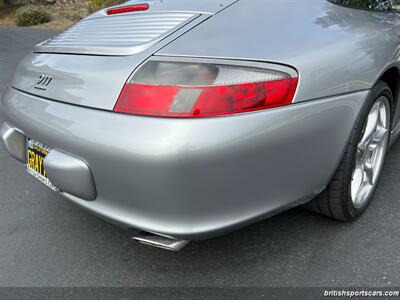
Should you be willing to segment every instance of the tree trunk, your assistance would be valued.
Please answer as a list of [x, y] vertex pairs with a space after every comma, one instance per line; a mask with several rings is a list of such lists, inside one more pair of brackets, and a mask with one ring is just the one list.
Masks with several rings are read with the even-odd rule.
[[11, 4], [10, 0], [3, 0], [5, 6], [7, 6], [11, 5]]

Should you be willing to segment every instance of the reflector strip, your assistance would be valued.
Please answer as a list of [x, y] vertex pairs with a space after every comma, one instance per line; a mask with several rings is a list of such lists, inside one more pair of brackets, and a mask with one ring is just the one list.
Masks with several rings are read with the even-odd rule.
[[199, 88], [198, 89], [194, 88], [185, 88], [187, 89], [182, 88], [175, 97], [172, 104], [171, 105], [169, 110], [170, 112], [183, 113], [190, 111], [192, 111], [193, 108], [200, 95], [203, 91], [203, 89]]

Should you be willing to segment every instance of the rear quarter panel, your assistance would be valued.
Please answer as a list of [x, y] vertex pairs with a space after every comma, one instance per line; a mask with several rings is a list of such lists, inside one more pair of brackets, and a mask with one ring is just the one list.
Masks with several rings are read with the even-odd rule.
[[398, 66], [399, 54], [399, 34], [396, 28], [400, 21], [400, 17], [394, 13], [357, 10], [334, 5], [325, 0], [269, 0], [263, 1], [241, 0], [236, 4], [221, 12], [217, 17], [210, 19], [159, 51], [158, 55], [228, 58], [273, 62], [291, 65], [299, 71], [300, 83], [295, 102], [303, 101], [363, 90], [370, 89], [382, 73], [392, 65]]

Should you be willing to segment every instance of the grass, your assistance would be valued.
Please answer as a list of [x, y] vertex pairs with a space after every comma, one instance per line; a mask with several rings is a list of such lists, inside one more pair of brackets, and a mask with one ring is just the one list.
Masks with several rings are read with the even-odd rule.
[[113, 6], [126, 2], [126, 0], [90, 0], [90, 4], [89, 7], [91, 12], [94, 12], [106, 7]]
[[0, 3], [0, 26], [16, 26], [15, 21], [15, 14], [16, 10], [21, 6], [14, 5], [9, 7], [4, 6], [4, 5], [1, 1]]

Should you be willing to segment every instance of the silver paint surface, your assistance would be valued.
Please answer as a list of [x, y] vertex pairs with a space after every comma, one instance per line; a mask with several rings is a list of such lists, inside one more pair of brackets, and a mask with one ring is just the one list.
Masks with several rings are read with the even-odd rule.
[[38, 45], [34, 48], [34, 52], [39, 53], [60, 53], [121, 56], [132, 55], [143, 51], [155, 44], [181, 27], [195, 19], [198, 15], [186, 12], [179, 13], [169, 12], [153, 13], [123, 14], [101, 18], [85, 19], [64, 32]]
[[26, 137], [22, 132], [11, 126], [7, 123], [2, 123], [0, 129], [0, 137], [6, 149], [11, 156], [20, 162], [25, 163], [26, 161]]
[[[165, 12], [188, 11], [200, 13], [198, 18], [142, 52], [129, 56], [102, 56], [43, 54], [30, 54], [21, 62], [12, 85], [17, 89], [9, 87], [3, 96], [1, 104], [9, 123], [33, 138], [49, 146], [79, 157], [87, 163], [97, 188], [96, 201], [86, 201], [68, 194], [63, 195], [92, 212], [125, 228], [132, 227], [185, 240], [207, 238], [230, 231], [310, 200], [325, 188], [337, 168], [360, 110], [371, 88], [386, 70], [399, 67], [400, 17], [395, 13], [362, 11], [336, 6], [324, 0], [311, 0], [219, 1], [224, 5], [219, 6], [209, 1], [154, 1], [153, 7]], [[125, 82], [144, 61], [153, 55], [181, 57], [223, 59], [279, 64], [296, 68], [300, 81], [293, 106], [227, 117], [203, 119], [165, 119], [118, 114], [111, 112]], [[34, 90], [35, 80], [41, 74], [49, 74], [54, 78], [45, 91]], [[88, 18], [105, 18], [104, 10]], [[399, 109], [392, 127], [398, 128]]]
[[292, 105], [288, 107], [228, 117], [201, 119], [172, 119], [132, 116], [97, 110], [51, 101], [28, 95], [8, 87], [2, 101], [2, 107], [10, 124], [24, 130], [27, 136], [40, 141], [51, 148], [57, 148], [80, 157], [88, 164], [97, 188], [97, 197], [95, 201], [87, 201], [67, 195], [72, 201], [125, 228], [132, 227], [187, 240], [205, 238], [229, 231], [310, 199], [321, 191], [330, 179], [340, 160], [356, 118], [368, 92], [361, 92], [324, 100]]
[[91, 172], [87, 164], [79, 158], [62, 152], [53, 148], [44, 160], [44, 167], [48, 177], [52, 183], [63, 192], [73, 195], [82, 199], [90, 201], [95, 200], [96, 196], [96, 189]]
[[[136, 67], [158, 50], [192, 27], [210, 17], [205, 15], [197, 18], [189, 24], [183, 27], [154, 45], [150, 46], [146, 50], [130, 56], [106, 56], [59, 54], [37, 53], [32, 53], [23, 59], [17, 68], [15, 78], [11, 85], [21, 90], [43, 97], [69, 103], [109, 110], [112, 110], [126, 81], [132, 73]], [[37, 78], [42, 74], [51, 74], [53, 78], [52, 82], [47, 86], [46, 90], [39, 90], [35, 88]]]
[[351, 9], [331, 4], [325, 0], [267, 0], [263, 1], [241, 0], [207, 21], [197, 26], [174, 42], [157, 52], [157, 55], [199, 57], [230, 58], [280, 63], [292, 66], [298, 70], [300, 77], [299, 86], [295, 101], [298, 102], [371, 88], [382, 73], [390, 66], [399, 67], [400, 18], [397, 14], [385, 12], [375, 12]]

